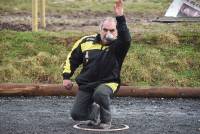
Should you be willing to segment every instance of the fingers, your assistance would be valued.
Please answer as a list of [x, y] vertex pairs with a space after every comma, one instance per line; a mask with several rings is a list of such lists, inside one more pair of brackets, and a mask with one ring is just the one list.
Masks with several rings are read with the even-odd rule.
[[73, 86], [72, 82], [71, 84], [64, 85], [64, 88], [68, 90], [72, 90], [71, 89]]
[[63, 85], [65, 89], [69, 90], [73, 87], [73, 83], [69, 80], [63, 80]]
[[123, 0], [116, 0], [116, 4], [122, 4], [123, 2]]
[[115, 4], [115, 8], [120, 7], [124, 6], [123, 5], [123, 1], [121, 0], [117, 0]]
[[116, 16], [122, 16], [123, 14], [123, 1], [121, 0], [116, 0], [116, 2], [114, 6], [114, 9]]

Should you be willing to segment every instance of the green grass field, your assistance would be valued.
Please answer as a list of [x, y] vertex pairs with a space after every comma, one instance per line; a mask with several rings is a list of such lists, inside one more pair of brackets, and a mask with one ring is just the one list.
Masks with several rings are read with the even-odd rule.
[[[47, 2], [47, 12], [50, 13], [50, 12], [57, 13], [63, 13], [72, 12], [83, 11], [100, 12], [104, 13], [105, 12], [112, 12], [113, 10], [113, 5], [115, 1], [116, 0], [46, 0]], [[161, 14], [165, 12], [165, 11], [168, 7], [171, 1], [172, 0], [127, 0], [124, 2], [125, 12], [133, 12], [141, 14]], [[31, 12], [31, 0], [1, 0], [0, 3], [0, 11], [5, 12], [5, 11], [10, 12], [19, 12], [23, 11], [27, 12]]]
[[[191, 43], [185, 43], [185, 39], [182, 43], [181, 40], [184, 36], [190, 37], [183, 32], [178, 36], [172, 34], [152, 37], [145, 35], [141, 37], [144, 42], [145, 39], [147, 43], [140, 41], [134, 41], [134, 39], [122, 69], [122, 81], [127, 84], [137, 86], [180, 86], [184, 87], [186, 86], [195, 87], [200, 86], [200, 54], [199, 52], [200, 48], [199, 44], [200, 38], [196, 39], [196, 41], [193, 39]], [[72, 45], [68, 43], [68, 39], [75, 41], [82, 34], [65, 33], [43, 32], [34, 33], [30, 32], [19, 32], [4, 30], [0, 32], [0, 70], [1, 74], [0, 79], [1, 82], [19, 82], [28, 83], [32, 82], [51, 83], [58, 83], [62, 82], [62, 66]], [[171, 41], [167, 38], [171, 37]], [[178, 38], [178, 43], [176, 38]], [[168, 39], [164, 40], [164, 38]]]
[[[121, 77], [122, 77], [122, 83], [135, 86], [144, 87], [154, 86], [187, 87], [200, 87], [200, 23], [180, 23], [170, 24], [148, 23], [130, 23], [129, 27], [133, 38], [131, 47], [123, 65]], [[30, 32], [20, 32], [8, 30], [1, 30], [0, 35], [0, 83], [12, 82], [17, 83], [62, 83], [62, 68], [68, 53], [71, 48], [73, 43], [81, 36], [88, 34], [77, 30], [64, 32], [41, 31], [36, 33]], [[47, 13], [56, 13], [63, 14], [71, 12], [78, 12], [87, 11], [97, 13], [112, 12], [114, 0], [110, 1], [106, 0], [48, 0], [47, 9]], [[140, 16], [156, 15], [160, 15], [165, 12], [171, 1], [169, 0], [125, 0], [125, 12], [132, 14], [140, 14]], [[1, 13], [9, 12], [13, 13], [18, 12], [31, 12], [31, 0], [0, 0], [0, 9]], [[73, 80], [80, 70], [80, 67], [73, 77]]]

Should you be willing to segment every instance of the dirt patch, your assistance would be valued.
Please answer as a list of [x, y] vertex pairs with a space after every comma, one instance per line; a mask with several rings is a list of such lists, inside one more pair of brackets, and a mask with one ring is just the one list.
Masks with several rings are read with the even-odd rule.
[[6, 22], [8, 23], [4, 22], [6, 23], [0, 23], [0, 30], [7, 29], [7, 30], [22, 31], [31, 31], [31, 29], [32, 29], [30, 25], [24, 24], [16, 24], [10, 23]]
[[[127, 130], [123, 131], [124, 134], [132, 134], [134, 131], [134, 134], [170, 134], [189, 134], [187, 133], [195, 134], [199, 134], [200, 122], [200, 104], [198, 99], [162, 99], [140, 98], [132, 98], [129, 97], [125, 98], [114, 98], [112, 101], [112, 106], [113, 124], [127, 124], [130, 128]], [[69, 114], [75, 97], [0, 97], [0, 103], [1, 107], [0, 112], [0, 133], [7, 134], [13, 133], [18, 134], [27, 133], [54, 134], [52, 133], [61, 134], [93, 134], [93, 132], [89, 132], [85, 131], [77, 130], [72, 127], [75, 123], [71, 118]], [[122, 132], [113, 132], [113, 134], [121, 134]]]
[[[109, 16], [114, 16], [113, 13], [109, 12], [101, 13], [103, 12], [97, 12], [86, 11], [82, 12], [73, 12], [65, 14], [51, 14], [51, 13], [46, 15], [46, 21], [47, 25], [46, 30], [49, 31], [76, 31], [87, 32], [94, 32], [98, 30], [98, 26], [100, 22], [104, 17]], [[31, 31], [31, 20], [32, 18], [30, 13], [24, 12], [20, 12], [18, 13], [1, 13], [0, 16], [0, 30], [7, 29], [19, 31]], [[133, 14], [126, 14], [127, 21], [129, 24], [132, 23], [151, 23], [151, 20], [157, 16], [155, 16], [149, 15], [151, 16], [145, 16], [141, 14], [135, 14], [131, 13]], [[41, 24], [39, 22], [39, 28], [41, 28]]]

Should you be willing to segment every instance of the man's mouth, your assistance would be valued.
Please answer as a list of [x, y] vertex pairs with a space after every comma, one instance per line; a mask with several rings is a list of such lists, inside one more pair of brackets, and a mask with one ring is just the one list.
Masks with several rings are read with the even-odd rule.
[[105, 36], [105, 40], [108, 42], [111, 42], [116, 39], [114, 37], [112, 34], [108, 34]]

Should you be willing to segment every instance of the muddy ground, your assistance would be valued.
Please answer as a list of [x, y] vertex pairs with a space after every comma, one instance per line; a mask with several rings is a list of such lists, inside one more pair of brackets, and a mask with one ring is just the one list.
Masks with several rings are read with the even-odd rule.
[[[98, 13], [84, 11], [86, 12], [79, 12], [63, 14], [47, 14], [46, 17], [46, 22], [47, 26], [45, 30], [50, 31], [77, 31], [86, 32], [84, 33], [91, 32], [95, 32], [98, 30], [98, 26], [101, 20], [105, 17], [110, 16], [114, 16], [114, 14], [112, 13], [102, 13], [96, 12]], [[30, 13], [26, 12], [21, 12], [17, 13], [0, 13], [0, 30], [7, 29], [18, 31], [31, 31], [31, 20], [32, 18]], [[127, 22], [128, 24], [139, 23], [144, 23], [142, 24], [148, 23], [146, 24], [151, 23], [151, 21], [157, 17], [157, 15], [152, 15], [144, 16], [140, 14], [135, 14], [131, 13], [133, 14], [126, 14]], [[39, 24], [39, 29], [42, 29], [40, 23]]]
[[145, 98], [114, 98], [112, 101], [112, 106], [113, 124], [127, 124], [130, 128], [127, 130], [115, 132], [92, 132], [77, 130], [72, 127], [75, 123], [71, 118], [69, 114], [72, 104], [74, 100], [74, 97], [0, 97], [0, 134], [88, 134], [99, 133], [97, 134], [105, 133], [122, 134], [120, 133], [129, 134], [200, 134], [200, 99], [167, 99]]

